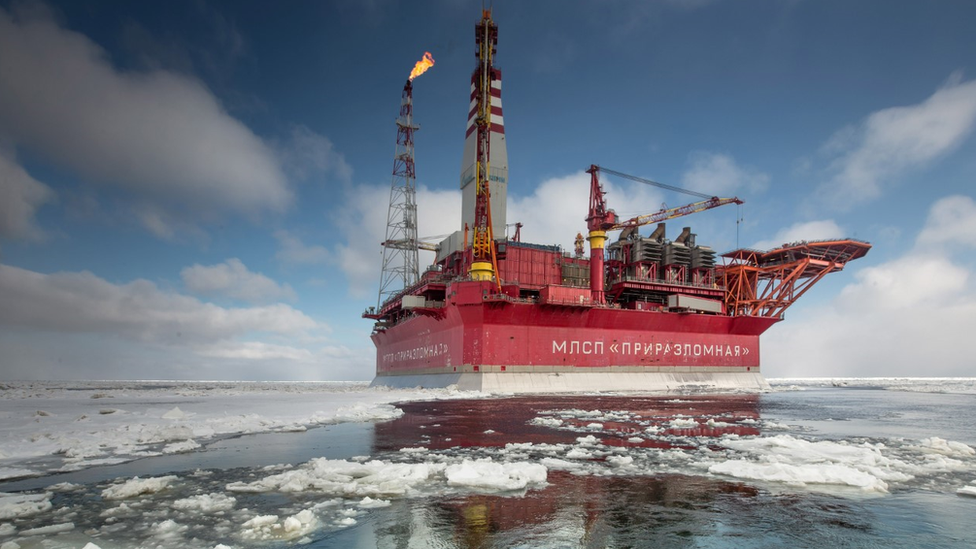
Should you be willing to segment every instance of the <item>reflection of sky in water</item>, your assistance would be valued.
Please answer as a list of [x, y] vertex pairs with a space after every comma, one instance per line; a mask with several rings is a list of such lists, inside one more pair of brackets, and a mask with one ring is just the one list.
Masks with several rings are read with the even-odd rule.
[[[80, 547], [90, 540], [105, 549], [143, 544], [164, 547], [213, 547], [218, 541], [237, 547], [791, 547], [973, 547], [976, 537], [969, 527], [976, 499], [957, 496], [955, 490], [976, 480], [976, 458], [927, 437], [939, 436], [972, 444], [976, 398], [972, 395], [932, 395], [844, 389], [822, 389], [759, 395], [652, 397], [565, 396], [433, 401], [401, 404], [404, 416], [388, 423], [335, 425], [302, 433], [265, 434], [221, 440], [196, 453], [159, 457], [53, 477], [0, 485], [4, 492], [66, 481], [89, 484], [50, 496], [54, 511], [10, 521], [18, 531], [69, 521], [75, 525], [67, 534], [22, 538], [0, 533], [0, 542], [17, 539], [22, 548], [39, 547], [46, 537]], [[371, 493], [378, 481], [361, 477], [340, 489], [229, 490], [229, 486], [260, 487], [268, 478], [300, 472], [318, 480], [308, 460], [324, 456], [337, 461], [363, 455], [383, 462], [387, 468], [416, 466], [441, 471], [406, 487], [401, 494]], [[443, 467], [467, 459], [506, 463], [545, 463], [549, 469], [547, 483], [503, 493], [446, 482]], [[708, 470], [733, 462], [808, 474], [837, 467], [868, 474], [873, 466], [889, 492], [837, 485], [821, 486], [711, 474]], [[180, 478], [166, 489], [121, 501], [102, 498], [104, 488], [127, 478], [173, 472]], [[180, 501], [203, 497], [234, 498], [233, 508], [218, 511], [180, 510]], [[277, 515], [266, 529], [271, 539], [263, 540], [244, 524], [263, 515]], [[298, 524], [295, 537], [283, 535], [285, 524]], [[314, 516], [314, 523], [299, 524], [299, 516]], [[312, 461], [322, 467], [341, 462]]]

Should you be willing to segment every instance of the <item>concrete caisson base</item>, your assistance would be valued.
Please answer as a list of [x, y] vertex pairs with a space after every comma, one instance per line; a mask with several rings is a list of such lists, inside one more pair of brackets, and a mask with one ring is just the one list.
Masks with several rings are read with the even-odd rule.
[[376, 376], [370, 386], [384, 386], [400, 388], [442, 388], [454, 385], [461, 390], [479, 391], [493, 393], [558, 393], [581, 392], [645, 392], [668, 393], [743, 391], [756, 392], [769, 390], [770, 386], [759, 372], [599, 372], [545, 373], [459, 373]]

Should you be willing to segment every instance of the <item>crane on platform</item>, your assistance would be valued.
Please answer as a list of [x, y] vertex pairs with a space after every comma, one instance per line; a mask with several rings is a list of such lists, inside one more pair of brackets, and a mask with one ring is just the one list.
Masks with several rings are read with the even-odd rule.
[[[592, 164], [586, 172], [591, 174], [591, 186], [589, 211], [586, 219], [589, 232], [590, 253], [591, 285], [593, 300], [599, 303], [604, 302], [604, 248], [608, 231], [627, 229], [631, 230], [646, 225], [692, 214], [729, 204], [743, 204], [742, 200], [736, 197], [728, 198], [721, 198], [627, 174]], [[597, 175], [602, 172], [657, 187], [698, 197], [702, 200], [674, 208], [665, 208], [653, 213], [634, 217], [626, 220], [619, 220], [615, 212], [607, 206], [604, 190]]]

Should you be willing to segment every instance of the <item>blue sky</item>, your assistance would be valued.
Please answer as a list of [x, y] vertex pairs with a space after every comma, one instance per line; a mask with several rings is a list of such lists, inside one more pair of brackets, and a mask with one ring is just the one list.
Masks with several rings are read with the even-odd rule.
[[[375, 303], [400, 93], [412, 65], [430, 50], [437, 64], [414, 84], [421, 236], [451, 233], [460, 223], [459, 173], [480, 2], [228, 2], [145, 3], [78, 0], [64, 3], [0, 2], [0, 378], [370, 379], [375, 358], [363, 309]], [[976, 37], [972, 2], [812, 1], [770, 2], [500, 2], [495, 3], [510, 171], [508, 220], [524, 222], [523, 240], [567, 246], [584, 226], [589, 163], [705, 192], [743, 197], [747, 204], [686, 218], [702, 242], [724, 252], [739, 245], [769, 247], [793, 240], [851, 236], [872, 242], [870, 255], [812, 289], [763, 339], [764, 372], [769, 376], [898, 375], [976, 375], [969, 340], [976, 325], [976, 138]], [[610, 178], [608, 201], [621, 215], [645, 213], [690, 200]]]

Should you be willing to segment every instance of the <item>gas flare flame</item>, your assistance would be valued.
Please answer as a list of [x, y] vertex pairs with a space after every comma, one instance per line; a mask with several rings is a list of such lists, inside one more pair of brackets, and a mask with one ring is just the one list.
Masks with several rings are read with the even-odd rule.
[[425, 52], [422, 60], [418, 61], [410, 74], [409, 79], [411, 81], [425, 72], [436, 63], [435, 62], [430, 52]]

